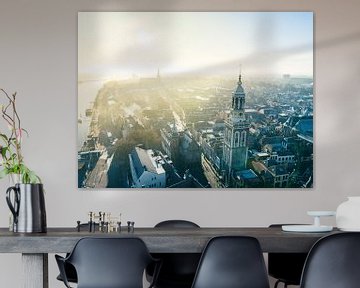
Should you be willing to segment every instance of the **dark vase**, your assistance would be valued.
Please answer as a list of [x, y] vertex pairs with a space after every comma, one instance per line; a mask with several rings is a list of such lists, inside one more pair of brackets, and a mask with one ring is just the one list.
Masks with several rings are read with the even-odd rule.
[[9, 187], [6, 192], [6, 200], [9, 207], [13, 216], [13, 231], [23, 233], [43, 233], [47, 232], [45, 203], [43, 185], [41, 184], [15, 184], [15, 186]]

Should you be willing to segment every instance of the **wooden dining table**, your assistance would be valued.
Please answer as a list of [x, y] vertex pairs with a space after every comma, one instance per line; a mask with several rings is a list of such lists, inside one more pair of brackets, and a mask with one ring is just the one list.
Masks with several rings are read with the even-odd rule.
[[126, 226], [119, 232], [113, 232], [109, 233], [97, 231], [95, 232], [90, 232], [86, 229], [79, 231], [75, 228], [48, 228], [47, 233], [39, 233], [23, 234], [10, 232], [5, 228], [0, 228], [0, 253], [22, 253], [23, 288], [48, 288], [48, 253], [66, 253], [71, 251], [77, 241], [84, 237], [139, 237], [145, 242], [148, 248], [151, 253], [201, 253], [209, 239], [216, 236], [229, 235], [234, 235], [251, 236], [257, 238], [264, 253], [272, 252], [285, 253], [291, 252], [296, 253], [308, 252], [317, 240], [329, 234], [338, 233], [336, 229], [331, 232], [323, 233], [313, 233], [283, 232], [280, 227], [264, 228], [266, 227], [235, 227], [213, 228], [135, 228], [134, 231], [128, 231]]

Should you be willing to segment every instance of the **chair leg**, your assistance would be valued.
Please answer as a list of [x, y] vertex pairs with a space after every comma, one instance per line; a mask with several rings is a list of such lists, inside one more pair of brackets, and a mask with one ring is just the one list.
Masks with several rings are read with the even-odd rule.
[[287, 283], [280, 280], [277, 280], [274, 285], [274, 288], [277, 288], [279, 284], [280, 283], [284, 283], [284, 286], [282, 287], [287, 288], [288, 286], [288, 284]]

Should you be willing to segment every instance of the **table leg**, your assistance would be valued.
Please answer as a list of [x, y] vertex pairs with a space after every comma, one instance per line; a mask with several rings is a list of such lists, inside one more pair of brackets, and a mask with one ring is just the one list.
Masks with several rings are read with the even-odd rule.
[[22, 262], [23, 284], [23, 288], [48, 288], [48, 254], [38, 254], [22, 253]]

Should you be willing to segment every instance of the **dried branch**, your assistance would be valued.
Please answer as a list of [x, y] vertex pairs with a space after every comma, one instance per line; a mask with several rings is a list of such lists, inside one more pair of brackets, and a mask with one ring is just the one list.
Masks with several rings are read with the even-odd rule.
[[16, 107], [16, 93], [14, 93], [10, 96], [5, 90], [0, 88], [0, 92], [4, 94], [7, 101], [6, 105], [1, 105], [1, 111], [2, 117], [9, 126], [10, 132], [9, 138], [5, 133], [0, 133], [0, 139], [6, 145], [0, 146], [1, 156], [1, 161], [0, 165], [3, 168], [0, 172], [0, 178], [2, 178], [9, 174], [20, 174], [22, 179], [23, 183], [40, 183], [41, 181], [39, 177], [25, 165], [23, 161], [23, 157], [21, 151], [21, 143], [23, 131], [28, 134], [26, 130], [21, 127], [21, 120]]

